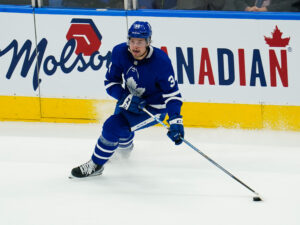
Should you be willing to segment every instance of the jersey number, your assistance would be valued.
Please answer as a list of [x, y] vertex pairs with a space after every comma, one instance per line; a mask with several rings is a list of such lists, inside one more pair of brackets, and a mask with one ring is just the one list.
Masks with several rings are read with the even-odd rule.
[[169, 76], [168, 81], [170, 82], [170, 86], [171, 88], [175, 86], [175, 80], [173, 76], [171, 76], [173, 75]]

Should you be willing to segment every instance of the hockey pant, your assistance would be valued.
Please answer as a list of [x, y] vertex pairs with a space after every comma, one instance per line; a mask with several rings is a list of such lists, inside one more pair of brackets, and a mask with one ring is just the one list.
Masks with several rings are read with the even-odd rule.
[[[102, 133], [98, 140], [96, 145], [92, 156], [92, 160], [97, 164], [101, 165], [105, 164], [114, 153], [118, 147], [122, 148], [126, 148], [132, 145], [133, 140], [135, 131], [143, 129], [157, 124], [155, 120], [146, 113], [136, 114], [129, 112], [125, 110], [121, 110], [117, 109], [114, 115], [110, 116], [104, 123], [102, 129]], [[158, 113], [158, 111], [154, 109], [149, 109], [150, 112], [155, 115], [161, 120], [165, 119], [166, 113]]]

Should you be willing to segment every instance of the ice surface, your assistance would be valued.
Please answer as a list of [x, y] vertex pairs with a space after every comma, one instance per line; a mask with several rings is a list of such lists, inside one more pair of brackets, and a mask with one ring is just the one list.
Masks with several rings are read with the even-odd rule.
[[101, 130], [101, 125], [91, 124], [65, 124], [43, 123], [0, 122], [0, 225], [138, 225], [200, 225], [300, 225], [300, 163], [300, 132], [293, 132], [258, 130], [240, 130], [187, 128], [185, 138], [264, 197], [264, 202], [253, 202], [251, 192], [209, 162], [196, 152], [184, 144], [178, 147], [172, 144], [167, 138], [163, 127], [153, 127], [136, 133], [135, 148], [129, 159], [123, 159], [119, 153], [106, 165], [103, 176], [80, 180], [68, 178], [71, 168], [88, 161]]

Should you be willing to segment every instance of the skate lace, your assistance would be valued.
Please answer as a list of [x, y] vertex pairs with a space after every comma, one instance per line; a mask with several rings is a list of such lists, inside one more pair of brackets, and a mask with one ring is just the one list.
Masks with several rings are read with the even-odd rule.
[[95, 170], [97, 165], [95, 164], [90, 160], [90, 161], [80, 166], [80, 171], [81, 169], [82, 174], [92, 174]]

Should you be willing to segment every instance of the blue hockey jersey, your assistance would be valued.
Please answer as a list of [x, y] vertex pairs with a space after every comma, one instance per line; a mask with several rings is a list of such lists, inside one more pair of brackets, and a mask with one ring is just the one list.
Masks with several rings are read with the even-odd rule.
[[107, 93], [116, 99], [119, 100], [122, 96], [130, 94], [146, 99], [147, 105], [156, 109], [162, 113], [167, 112], [170, 118], [174, 115], [180, 115], [182, 100], [178, 85], [174, 75], [174, 71], [170, 60], [166, 53], [159, 49], [151, 46], [149, 47], [147, 56], [141, 60], [137, 60], [133, 58], [126, 43], [122, 43], [114, 47], [112, 54], [112, 62], [106, 74], [105, 86]]

